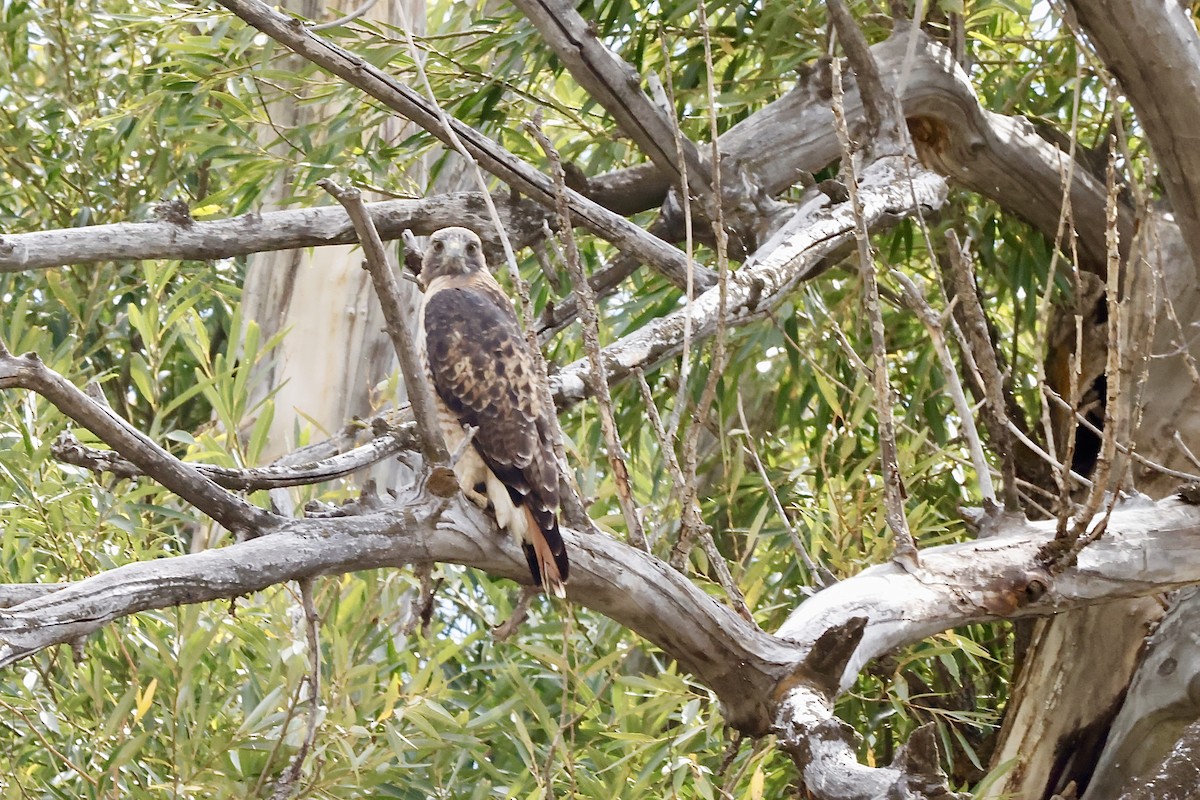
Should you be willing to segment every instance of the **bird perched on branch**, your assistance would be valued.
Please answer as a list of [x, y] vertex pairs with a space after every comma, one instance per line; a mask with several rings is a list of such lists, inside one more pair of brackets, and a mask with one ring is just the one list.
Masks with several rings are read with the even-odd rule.
[[448, 227], [433, 234], [424, 254], [420, 273], [425, 292], [418, 319], [418, 352], [434, 391], [438, 417], [449, 452], [458, 452], [471, 426], [476, 430], [453, 467], [464, 493], [480, 507], [492, 506], [498, 526], [507, 529], [523, 546], [534, 582], [556, 596], [565, 597], [564, 584], [568, 577], [568, 560], [558, 524], [558, 470], [553, 445], [552, 409], [538, 389], [533, 356], [519, 326], [510, 301], [489, 272], [478, 235], [463, 227]]

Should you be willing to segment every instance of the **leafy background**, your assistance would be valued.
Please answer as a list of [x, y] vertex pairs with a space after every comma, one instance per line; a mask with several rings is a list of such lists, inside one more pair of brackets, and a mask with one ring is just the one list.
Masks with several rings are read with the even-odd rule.
[[[551, 784], [557, 797], [782, 797], [797, 780], [790, 761], [767, 741], [735, 743], [713, 695], [647, 644], [602, 616], [540, 600], [515, 637], [495, 642], [490, 628], [508, 618], [517, 595], [513, 584], [459, 568], [439, 567], [440, 586], [429, 625], [410, 630], [418, 578], [400, 569], [320, 579], [322, 720], [301, 797], [533, 798]], [[8, 0], [0, 5], [0, 71], [12, 77], [0, 94], [0, 229], [10, 232], [153, 218], [157, 201], [183, 199], [198, 219], [247, 213], [286, 172], [297, 203], [327, 203], [314, 182], [333, 175], [399, 198], [424, 193], [405, 168], [430, 153], [434, 180], [445, 165], [424, 133], [385, 139], [377, 130], [386, 113], [343, 85], [288, 56], [213, 5], [115, 0]], [[122, 620], [76, 646], [49, 650], [0, 673], [0, 791], [3, 797], [265, 797], [304, 737], [307, 648], [295, 587], [279, 586], [235, 602], [169, 609]], [[871, 389], [837, 340], [864, 354], [869, 347], [853, 268], [830, 272], [762, 322], [732, 333], [715, 409], [700, 438], [703, 515], [760, 625], [771, 631], [802, 599], [813, 580], [796, 556], [789, 527], [835, 576], [849, 575], [888, 556]], [[0, 276], [0, 334], [14, 352], [33, 351], [77, 384], [95, 380], [119, 412], [183, 458], [230, 465], [258, 465], [271, 404], [249, 402], [252, 367], [273, 348], [238, 311], [244, 261], [115, 263]], [[7, 582], [73, 581], [125, 563], [178, 554], [221, 536], [175, 498], [147, 481], [113, 482], [52, 461], [47, 449], [69, 422], [33, 394], [0, 394], [0, 567]], [[707, 142], [711, 114], [722, 131], [787, 91], [802, 68], [829, 51], [822, 2], [709, 4], [717, 106], [709, 107], [697, 5], [671, 0], [650, 7], [614, 0], [583, 5], [604, 40], [643, 73], [667, 78], [686, 134]], [[535, 164], [545, 161], [520, 125], [536, 112], [563, 155], [594, 175], [642, 160], [514, 11], [443, 1], [432, 4], [421, 46], [435, 91], [449, 110]], [[871, 666], [839, 704], [839, 712], [860, 734], [866, 763], [886, 763], [915, 726], [936, 721], [948, 771], [962, 788], [981, 780], [1010, 680], [1013, 641], [1007, 626], [992, 625], [947, 632]], [[964, 12], [971, 75], [986, 106], [1076, 132], [1082, 149], [1102, 141], [1116, 117], [1131, 122], [1061, 21], [1042, 4], [982, 1], [937, 4], [929, 19], [935, 34], [947, 10]], [[921, 546], [959, 540], [956, 506], [975, 500], [958, 425], [929, 341], [885, 275], [886, 323], [910, 521]], [[1033, 374], [1039, 357], [1039, 308], [1051, 247], [1040, 235], [978, 196], [959, 191], [929, 230], [934, 243], [946, 227], [973, 241], [991, 317], [1017, 376]], [[655, 551], [665, 556], [678, 533], [680, 509], [635, 386], [615, 389], [618, 420]], [[578, 480], [600, 525], [624, 534], [595, 410], [586, 403], [562, 416]], [[677, 306], [680, 293], [655, 276], [641, 272], [602, 305], [602, 334], [608, 342]], [[906, 222], [875, 238], [881, 261], [919, 279], [937, 304], [939, 269], [917, 224]], [[402, 31], [362, 22], [327, 35], [417, 85]], [[700, 393], [711, 356], [695, 351], [687, 386], [676, 362], [648, 376], [662, 414]], [[272, 102], [285, 94], [322, 108], [321, 119], [290, 127], [271, 117]], [[582, 355], [574, 327], [548, 344], [547, 355], [560, 364]], [[854, 8], [872, 41], [886, 37], [888, 21], [865, 1]], [[532, 259], [522, 265], [539, 304], [559, 295]], [[613, 253], [608, 244], [584, 239], [585, 266], [595, 270]], [[697, 549], [688, 567], [708, 584], [710, 566]], [[345, 486], [308, 489], [305, 498], [342, 498]]]

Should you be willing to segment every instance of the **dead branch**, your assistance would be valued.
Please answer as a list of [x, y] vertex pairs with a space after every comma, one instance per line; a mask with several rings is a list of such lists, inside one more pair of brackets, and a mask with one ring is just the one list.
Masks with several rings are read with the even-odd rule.
[[[346, 452], [324, 458], [310, 460], [300, 456], [290, 465], [282, 463], [256, 468], [238, 469], [195, 463], [189, 465], [218, 485], [228, 490], [250, 491], [309, 485], [335, 480], [367, 468], [414, 446], [416, 442], [415, 424], [410, 422], [394, 430], [383, 432], [369, 442]], [[51, 446], [51, 453], [58, 461], [91, 470], [97, 474], [108, 473], [118, 478], [131, 478], [145, 474], [139, 467], [113, 450], [102, 450], [84, 445], [68, 432], [64, 432]], [[324, 448], [326, 443], [318, 443], [314, 448]]]
[[919, 555], [908, 524], [904, 505], [907, 494], [899, 468], [892, 405], [892, 397], [888, 375], [885, 335], [873, 252], [869, 239], [869, 231], [859, 193], [858, 169], [855, 165], [859, 149], [851, 142], [844, 111], [840, 61], [835, 61], [833, 72], [833, 108], [836, 130], [843, 149], [842, 166], [855, 223], [854, 234], [858, 249], [859, 271], [863, 286], [863, 303], [868, 317], [872, 344], [872, 379], [875, 397], [874, 403], [878, 419], [882, 475], [884, 486], [885, 517], [894, 539], [893, 560], [911, 569], [919, 568]]
[[0, 389], [21, 388], [33, 391], [49, 400], [58, 410], [92, 432], [140, 470], [231, 531], [253, 537], [268, 531], [278, 522], [278, 518], [230, 493], [194, 468], [176, 458], [119, 416], [108, 406], [92, 399], [42, 362], [35, 353], [13, 356], [0, 342]]
[[[217, 260], [255, 253], [358, 242], [353, 224], [342, 207], [326, 206], [260, 213], [256, 212], [226, 219], [190, 220], [185, 225], [171, 220], [117, 223], [0, 236], [0, 272], [14, 272], [105, 261], [127, 261], [161, 259]], [[479, 233], [489, 258], [500, 252], [499, 238], [480, 193], [463, 192], [438, 195], [419, 200], [392, 200], [366, 204], [371, 217], [384, 241], [398, 239], [406, 228], [424, 236], [449, 225], [466, 225]], [[507, 193], [495, 199], [505, 229], [520, 247], [538, 239], [547, 213], [529, 199], [514, 199]]]
[[[826, 196], [812, 189], [794, 212], [791, 221], [764, 243], [739, 269], [729, 274], [726, 305], [729, 326], [738, 327], [763, 316], [791, 293], [796, 285], [819, 274], [825, 256], [854, 241], [856, 223], [849, 204], [830, 205]], [[625, 379], [636, 366], [646, 370], [679, 352], [684, 339], [685, 318], [690, 318], [690, 327], [696, 339], [714, 335], [721, 305], [719, 288], [713, 287], [685, 307], [650, 322], [604, 349], [603, 358], [611, 382]], [[945, 197], [945, 185], [935, 174], [917, 169], [910, 174], [894, 157], [881, 159], [867, 167], [860, 176], [859, 194], [865, 225], [870, 229], [912, 211], [915, 202], [929, 208], [939, 208]], [[585, 358], [566, 366], [550, 380], [556, 401], [562, 406], [582, 399], [590, 393], [586, 380], [587, 362]]]
[[939, 360], [948, 391], [955, 406], [979, 484], [981, 498], [986, 503], [996, 504], [996, 497], [986, 456], [975, 422], [973, 410], [968, 402], [958, 371], [946, 341], [944, 326], [940, 317], [929, 304], [923, 292], [913, 280], [898, 270], [891, 270], [892, 277], [902, 286], [904, 303], [916, 313], [929, 335]]
[[417, 430], [425, 457], [432, 464], [447, 465], [449, 457], [436, 416], [433, 391], [426, 377], [418, 356], [412, 328], [403, 310], [397, 274], [367, 211], [360, 192], [355, 188], [344, 189], [331, 180], [321, 180], [320, 185], [342, 204], [354, 225], [363, 249], [366, 268], [371, 276], [377, 298], [381, 305], [386, 323], [386, 330], [397, 354], [410, 403], [418, 423]]
[[1005, 511], [1016, 512], [1020, 510], [1020, 500], [1017, 487], [1014, 451], [1003, 393], [1004, 381], [994, 347], [989, 337], [986, 318], [978, 293], [972, 264], [969, 254], [964, 253], [953, 230], [948, 230], [945, 235], [953, 284], [954, 296], [962, 317], [963, 327], [973, 360], [980, 370], [980, 379], [985, 400], [983, 418], [995, 451], [1000, 457]]
[[[452, 118], [444, 125], [437, 107], [422, 95], [371, 64], [311, 32], [300, 20], [283, 15], [258, 0], [220, 0], [222, 5], [251, 25], [320, 67], [368, 94], [415, 123], [446, 144], [453, 146], [455, 136], [481, 167], [547, 208], [554, 208], [554, 187], [549, 178], [478, 131]], [[684, 283], [687, 261], [682, 253], [638, 226], [572, 190], [567, 190], [567, 197], [574, 220], [622, 250], [635, 255], [679, 285]]]

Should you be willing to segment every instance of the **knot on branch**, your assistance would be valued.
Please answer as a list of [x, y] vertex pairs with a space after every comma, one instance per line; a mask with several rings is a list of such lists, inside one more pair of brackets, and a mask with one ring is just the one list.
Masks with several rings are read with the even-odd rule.
[[185, 228], [191, 227], [194, 223], [187, 202], [179, 199], [163, 201], [156, 204], [152, 210], [157, 220], [170, 223]]
[[982, 606], [988, 613], [1003, 617], [1009, 616], [1019, 609], [1040, 600], [1050, 590], [1054, 583], [1051, 572], [1043, 568], [1039, 567], [1029, 570], [1015, 570], [1000, 577], [985, 594]]

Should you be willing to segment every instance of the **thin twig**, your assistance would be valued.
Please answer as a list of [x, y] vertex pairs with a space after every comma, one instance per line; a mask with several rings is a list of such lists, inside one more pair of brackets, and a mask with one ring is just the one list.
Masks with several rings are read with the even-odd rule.
[[966, 337], [969, 343], [975, 364], [980, 371], [981, 388], [984, 394], [983, 419], [1001, 461], [1002, 483], [1005, 511], [1016, 512], [1020, 510], [1020, 501], [1017, 493], [1015, 455], [1011, 440], [1003, 391], [1004, 379], [999, 366], [999, 360], [988, 333], [986, 319], [977, 289], [971, 257], [962, 248], [954, 231], [949, 229], [945, 235], [952, 279]]
[[1197, 457], [1184, 441], [1179, 431], [1175, 431], [1173, 438], [1174, 441], [1186, 458], [1194, 465], [1200, 468], [1200, 458]]
[[[1140, 454], [1130, 446], [1117, 442], [1115, 446], [1117, 451], [1149, 469], [1174, 478], [1192, 482], [1200, 482], [1200, 474], [1189, 473], [1173, 469], [1153, 461]], [[1104, 435], [1102, 428], [1091, 422], [1085, 415], [1074, 409], [1065, 399], [1048, 387], [1042, 389], [1049, 395], [1051, 400], [1062, 410], [1072, 414], [1076, 422], [1099, 437]]]
[[1123, 315], [1119, 284], [1121, 270], [1117, 221], [1118, 204], [1116, 178], [1115, 153], [1111, 153], [1107, 173], [1106, 241], [1108, 257], [1105, 296], [1108, 311], [1106, 367], [1106, 397], [1104, 409], [1103, 436], [1093, 475], [1093, 484], [1070, 537], [1075, 540], [1083, 534], [1092, 517], [1096, 514], [1107, 492], [1117, 493], [1121, 481], [1119, 472], [1114, 485], [1110, 485], [1110, 476], [1113, 470], [1118, 438], [1124, 436], [1127, 419], [1121, 395], [1123, 390], [1121, 363], [1123, 359], [1121, 330]]
[[702, 2], [697, 7], [704, 45], [710, 127], [712, 188], [715, 208], [709, 211], [715, 240], [718, 263], [718, 299], [717, 328], [714, 336], [709, 373], [684, 440], [682, 465], [685, 478], [685, 494], [682, 500], [682, 531], [672, 561], [682, 564], [693, 540], [699, 540], [718, 579], [738, 613], [753, 623], [753, 618], [723, 556], [719, 553], [709, 527], [701, 518], [698, 495], [698, 443], [702, 424], [712, 407], [721, 375], [724, 369], [726, 353], [728, 292], [729, 280], [728, 237], [725, 229], [723, 209], [719, 200], [722, 196], [722, 179], [716, 114], [717, 104], [711, 48], [711, 40], [705, 8]]
[[310, 25], [310, 30], [315, 31], [319, 31], [333, 28], [343, 26], [365, 15], [379, 0], [365, 0], [365, 2], [347, 14], [336, 19], [322, 23]]
[[1151, 214], [1146, 223], [1151, 227], [1155, 242], [1155, 258], [1150, 259], [1157, 283], [1161, 290], [1162, 305], [1177, 336], [1174, 340], [1177, 349], [1168, 355], [1180, 355], [1194, 388], [1200, 392], [1200, 368], [1191, 352], [1188, 334], [1181, 322], [1174, 304], [1172, 294], [1168, 287], [1165, 274], [1162, 269], [1164, 259], [1158, 229], [1157, 218]]
[[345, 208], [355, 227], [364, 253], [365, 265], [372, 279], [376, 294], [383, 311], [387, 331], [398, 357], [408, 395], [416, 418], [424, 455], [430, 464], [445, 465], [449, 457], [437, 418], [434, 395], [418, 356], [412, 330], [405, 315], [395, 268], [381, 240], [359, 191], [355, 188], [343, 188], [330, 178], [317, 182]]
[[314, 745], [321, 715], [321, 684], [319, 626], [319, 618], [313, 598], [313, 578], [303, 578], [298, 581], [302, 608], [304, 613], [309, 665], [309, 673], [305, 678], [309, 688], [309, 705], [305, 738], [289, 765], [276, 784], [270, 800], [287, 800], [300, 789], [297, 785], [306, 759]]
[[812, 558], [786, 512], [784, 507], [760, 457], [744, 411], [742, 396], [740, 390], [737, 394], [737, 407], [739, 419], [742, 429], [744, 446], [750, 454], [778, 516], [786, 529], [801, 560], [804, 564], [812, 580], [821, 589], [836, 582], [836, 578], [826, 569]]
[[[1040, 554], [1055, 572], [1074, 564], [1080, 552], [1103, 535], [1119, 498], [1127, 471], [1114, 469], [1119, 440], [1130, 438], [1132, 399], [1124, 397], [1127, 368], [1133, 355], [1127, 353], [1125, 332], [1128, 304], [1121, 300], [1121, 262], [1118, 217], [1119, 202], [1117, 185], [1115, 148], [1110, 148], [1106, 179], [1107, 190], [1106, 221], [1107, 268], [1105, 294], [1108, 313], [1105, 376], [1106, 395], [1104, 407], [1103, 433], [1093, 475], [1093, 484], [1068, 536], [1056, 538], [1052, 545], [1045, 546]], [[1102, 503], [1106, 507], [1099, 521], [1092, 521]]]
[[891, 270], [892, 277], [901, 285], [905, 302], [918, 316], [926, 328], [939, 359], [947, 388], [956, 408], [979, 483], [981, 497], [987, 502], [996, 503], [996, 496], [982, 443], [974, 421], [974, 414], [968, 402], [955, 364], [946, 341], [945, 333], [941, 319], [929, 304], [920, 288], [906, 275], [897, 270]]
[[[1127, 462], [1127, 483], [1133, 485], [1132, 463], [1137, 460], [1135, 432], [1141, 427], [1146, 403], [1152, 350], [1157, 331], [1158, 310], [1163, 304], [1158, 294], [1159, 286], [1154, 270], [1141, 253], [1147, 248], [1138, 241], [1150, 236], [1157, 240], [1157, 232], [1150, 221], [1154, 215], [1146, 192], [1140, 183], [1132, 179], [1134, 159], [1130, 149], [1122, 117], [1114, 114], [1115, 145], [1112, 149], [1119, 153], [1130, 177], [1126, 183], [1134, 199], [1134, 235], [1126, 251], [1129, 255], [1125, 269], [1122, 297], [1127, 307], [1123, 315], [1122, 344], [1124, 351], [1122, 384], [1130, 386], [1125, 394], [1133, 396], [1128, 404], [1129, 420], [1125, 437], [1128, 441], [1131, 460]], [[1110, 75], [1108, 80], [1111, 96], [1119, 96], [1119, 89]]]
[[515, 633], [526, 618], [533, 598], [541, 594], [543, 589], [539, 586], [522, 585], [516, 602], [508, 618], [503, 622], [493, 627], [491, 631], [491, 636], [494, 641], [500, 642], [505, 641]]
[[[241, 469], [191, 462], [187, 462], [199, 472], [226, 489], [247, 491], [309, 485], [330, 481], [369, 467], [414, 445], [416, 441], [415, 426], [410, 423], [405, 427], [382, 433], [369, 443], [326, 458], [297, 461], [295, 466], [280, 465]], [[70, 432], [65, 431], [51, 444], [51, 453], [56, 460], [90, 470], [97, 474], [108, 473], [119, 479], [130, 478], [144, 474], [140, 468], [113, 450], [104, 450], [84, 445]]]
[[457, 464], [479, 430], [478, 426], [469, 425], [465, 425], [463, 438], [449, 458], [449, 465], [452, 469]]
[[1071, 470], [1067, 465], [1061, 463], [1052, 455], [1047, 452], [1029, 437], [1012, 421], [1007, 421], [1008, 432], [1032, 452], [1041, 458], [1048, 464], [1082, 486], [1088, 488], [1093, 487], [1093, 482], [1084, 476]]
[[664, 427], [662, 419], [652, 395], [650, 387], [640, 366], [634, 370], [648, 418], [659, 445], [676, 490], [682, 497], [686, 483], [683, 473], [674, 451], [673, 444]]
[[[673, 489], [677, 499], [682, 504], [687, 496], [687, 482], [675, 453], [673, 441], [665, 429], [661, 415], [655, 402], [649, 385], [641, 368], [635, 368], [634, 372], [652, 430], [658, 442], [660, 452], [666, 464], [668, 473], [671, 477]], [[678, 569], [682, 569], [682, 557], [680, 556], [677, 562], [671, 562]], [[652, 548], [657, 541], [656, 537], [647, 537]]]
[[[692, 321], [691, 307], [695, 299], [696, 279], [696, 266], [694, 256], [693, 223], [691, 200], [690, 177], [684, 153], [684, 137], [673, 112], [667, 116], [671, 120], [680, 170], [680, 198], [684, 227], [685, 251], [687, 262], [686, 282], [684, 290], [685, 312], [683, 316], [683, 334], [679, 380], [676, 401], [667, 426], [665, 441], [675, 442], [683, 411], [688, 405], [688, 393], [691, 370]], [[675, 107], [672, 64], [664, 30], [660, 31], [659, 40], [666, 78], [665, 91], [671, 110]]]
[[920, 566], [918, 552], [907, 522], [904, 506], [906, 493], [899, 467], [891, 393], [887, 369], [885, 336], [873, 255], [858, 189], [854, 149], [849, 136], [845, 115], [840, 59], [836, 59], [831, 69], [835, 126], [843, 155], [842, 165], [856, 223], [855, 230], [863, 289], [863, 299], [870, 325], [873, 362], [873, 382], [878, 420], [884, 491], [885, 518], [894, 538], [893, 560], [910, 572]]
[[[1082, 61], [1078, 54], [1082, 48], [1077, 48], [1076, 69], [1068, 150], [1064, 164], [1062, 153], [1058, 150], [1062, 190], [1059, 215], [1045, 287], [1040, 301], [1038, 319], [1049, 320], [1058, 267], [1066, 240], [1071, 251], [1070, 268], [1076, 303], [1080, 302], [1081, 284], [1071, 189], [1074, 184], [1074, 174], [1077, 167], [1078, 127], [1082, 80]], [[1062, 453], [1062, 468], [1052, 471], [1051, 475], [1058, 489], [1058, 534], [1064, 536], [1071, 512], [1071, 486], [1065, 472], [1073, 461], [1076, 445], [1076, 428], [1068, 424], [1065, 431], [1066, 441]], [[1077, 314], [1075, 323], [1076, 345], [1068, 365], [1068, 391], [1071, 404], [1077, 404], [1079, 399], [1079, 381], [1082, 362], [1081, 344], [1082, 338], [1082, 320]], [[1040, 418], [1044, 436], [1050, 453], [1057, 455], [1059, 451], [1050, 406], [1042, 396], [1039, 400]], [[1048, 349], [1038, 361], [1036, 383], [1039, 387], [1047, 385], [1046, 365], [1051, 354]]]
[[582, 266], [577, 244], [570, 223], [569, 210], [565, 198], [565, 175], [559, 153], [540, 128], [536, 118], [524, 126], [539, 143], [549, 160], [552, 174], [559, 191], [558, 215], [563, 238], [566, 265], [574, 283], [579, 306], [584, 348], [590, 365], [608, 459], [631, 546], [647, 550], [645, 534], [639, 517], [628, 471], [627, 458], [616, 423], [609, 383], [601, 356], [598, 313], [592, 290]]

